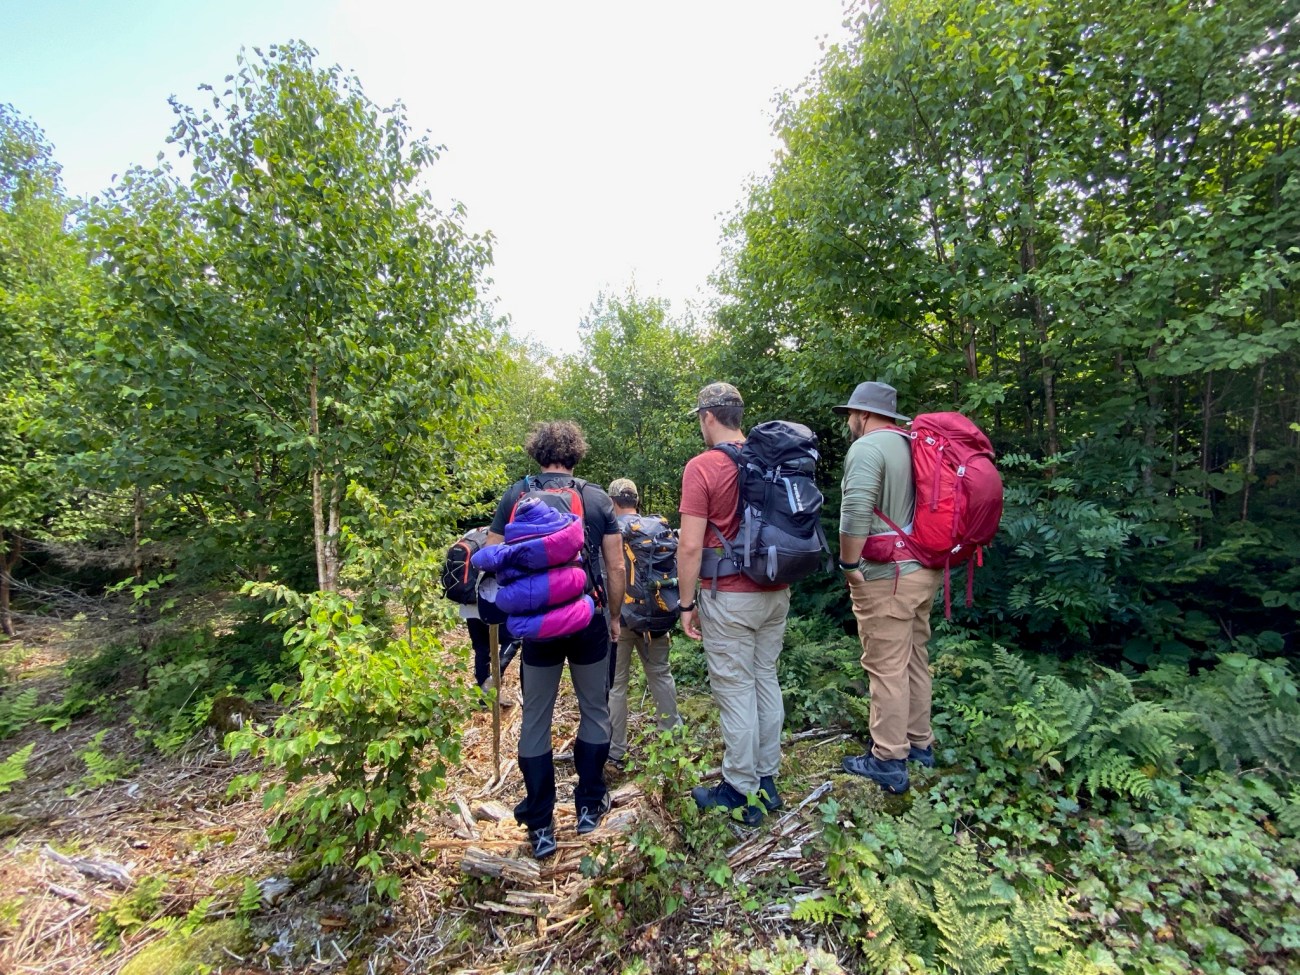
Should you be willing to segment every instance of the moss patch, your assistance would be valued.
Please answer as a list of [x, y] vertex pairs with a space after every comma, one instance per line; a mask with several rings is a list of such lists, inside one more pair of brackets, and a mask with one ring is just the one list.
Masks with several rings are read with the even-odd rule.
[[122, 968], [121, 975], [198, 975], [224, 963], [228, 964], [233, 960], [222, 949], [238, 955], [246, 952], [250, 943], [245, 924], [236, 920], [226, 920], [202, 926], [189, 934], [179, 931], [173, 932], [155, 944], [143, 950]]

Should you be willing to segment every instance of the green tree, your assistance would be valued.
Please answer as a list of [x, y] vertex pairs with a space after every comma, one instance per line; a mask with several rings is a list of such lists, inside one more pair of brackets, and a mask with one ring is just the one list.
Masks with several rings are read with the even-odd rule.
[[[1294, 520], [1279, 502], [1299, 487], [1300, 457], [1286, 424], [1296, 408], [1300, 215], [1295, 98], [1297, 3], [1263, 6], [1184, 3], [1151, 7], [1098, 0], [1049, 5], [978, 0], [887, 1], [861, 8], [854, 42], [829, 53], [811, 87], [784, 100], [778, 126], [787, 148], [769, 176], [755, 185], [733, 225], [733, 257], [721, 276], [730, 300], [719, 315], [731, 342], [721, 354], [745, 385], [776, 390], [788, 411], [823, 423], [828, 405], [866, 377], [893, 381], [911, 410], [958, 408], [974, 412], [1001, 449], [1018, 455], [991, 616], [1049, 630], [1068, 620], [1094, 637], [1108, 624], [1163, 626], [1149, 609], [1162, 596], [1198, 603], [1209, 594], [1274, 626], [1269, 600], [1298, 581], [1278, 570], [1295, 557]], [[1292, 523], [1276, 532], [1258, 521]]]
[[60, 334], [79, 321], [90, 275], [83, 245], [68, 228], [71, 203], [63, 194], [53, 151], [43, 132], [9, 105], [0, 105], [0, 630], [12, 637], [11, 580], [26, 543], [46, 534], [50, 522], [67, 500], [68, 489], [57, 467], [61, 449], [58, 425], [50, 423], [51, 406], [65, 389], [63, 359], [58, 351]]
[[297, 42], [245, 56], [206, 111], [172, 101], [178, 119], [171, 140], [192, 169], [185, 181], [170, 164], [129, 174], [93, 214], [93, 233], [112, 276], [114, 313], [91, 339], [87, 382], [108, 394], [99, 411], [119, 418], [124, 435], [100, 444], [86, 459], [108, 479], [178, 498], [203, 545], [252, 579], [289, 571], [305, 540], [314, 556], [316, 589], [333, 592], [339, 583], [341, 529], [350, 481], [424, 508], [432, 524], [451, 522], [464, 484], [482, 480], [480, 427], [494, 350], [478, 310], [480, 275], [490, 258], [490, 241], [464, 232], [461, 209], [442, 214], [419, 182], [438, 151], [426, 138], [411, 138], [401, 106], [381, 110], [367, 99], [356, 77], [315, 65], [315, 52]]
[[668, 303], [660, 299], [644, 298], [631, 289], [624, 297], [600, 296], [580, 326], [583, 350], [565, 362], [560, 373], [560, 391], [565, 415], [581, 425], [591, 449], [580, 473], [605, 487], [615, 477], [630, 477], [639, 486], [643, 510], [671, 515], [676, 509], [684, 463], [699, 449], [698, 431], [687, 414], [699, 385], [696, 359], [700, 342], [691, 330], [670, 320]]

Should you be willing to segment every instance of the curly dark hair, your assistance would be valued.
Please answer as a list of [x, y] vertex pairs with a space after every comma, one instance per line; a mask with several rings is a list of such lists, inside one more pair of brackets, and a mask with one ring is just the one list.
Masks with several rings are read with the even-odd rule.
[[559, 465], [571, 471], [587, 454], [588, 446], [580, 426], [570, 421], [552, 421], [537, 424], [530, 433], [525, 443], [525, 451], [543, 468], [553, 465]]

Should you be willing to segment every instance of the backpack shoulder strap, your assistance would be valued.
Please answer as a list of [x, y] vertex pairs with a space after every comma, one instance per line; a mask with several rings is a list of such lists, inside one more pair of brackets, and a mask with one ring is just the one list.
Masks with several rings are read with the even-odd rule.
[[891, 426], [881, 427], [868, 432], [865, 436], [869, 436], [876, 433], [883, 432], [888, 432], [900, 435], [910, 441], [913, 435], [908, 431], [898, 426], [890, 425]]
[[731, 460], [739, 466], [741, 463], [741, 447], [735, 443], [730, 441], [722, 443], [716, 444], [710, 449], [720, 451], [727, 455]]

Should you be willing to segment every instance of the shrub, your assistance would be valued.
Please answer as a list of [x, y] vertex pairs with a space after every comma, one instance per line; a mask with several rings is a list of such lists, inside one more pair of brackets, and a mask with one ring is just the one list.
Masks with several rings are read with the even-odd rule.
[[[385, 856], [419, 853], [424, 835], [407, 830], [419, 806], [444, 784], [448, 766], [459, 759], [461, 725], [468, 713], [470, 694], [464, 682], [447, 672], [441, 660], [441, 646], [426, 630], [414, 629], [411, 640], [399, 639], [364, 621], [349, 598], [336, 593], [299, 594], [281, 586], [257, 585], [249, 590], [282, 604], [267, 619], [289, 626], [284, 639], [301, 678], [297, 686], [273, 685], [272, 696], [289, 706], [268, 734], [258, 727], [232, 732], [226, 742], [234, 755], [247, 751], [284, 770], [284, 780], [267, 791], [264, 804], [282, 809], [270, 832], [273, 843], [291, 846], [318, 857], [323, 865], [343, 863], [371, 871], [380, 895], [396, 894], [397, 878], [385, 873]], [[290, 786], [305, 784], [291, 794]]]

